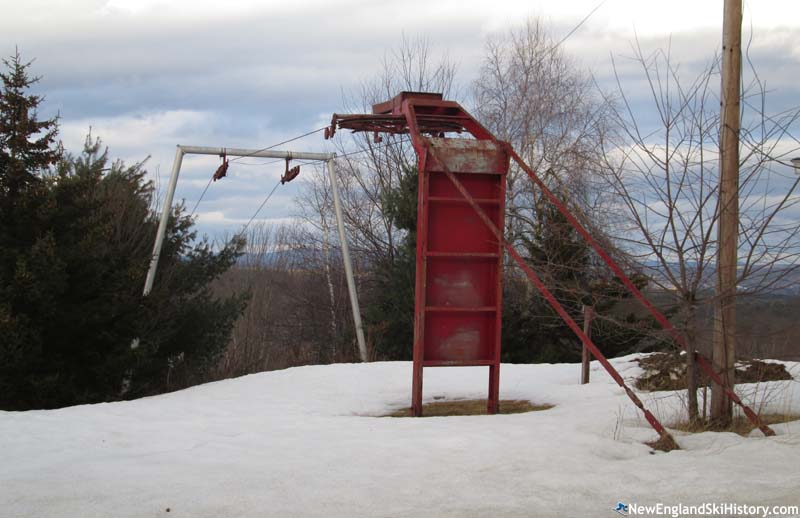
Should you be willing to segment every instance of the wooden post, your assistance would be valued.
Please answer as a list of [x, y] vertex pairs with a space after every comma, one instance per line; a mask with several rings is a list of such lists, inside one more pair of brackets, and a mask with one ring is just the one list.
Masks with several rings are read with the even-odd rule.
[[[590, 362], [591, 358], [590, 353], [585, 343], [582, 348], [582, 365], [581, 384], [588, 384], [590, 380]], [[591, 338], [591, 325], [593, 318], [593, 307], [583, 305], [583, 312], [584, 317], [583, 328], [583, 332], [587, 337]]]
[[[717, 274], [712, 361], [714, 369], [729, 388], [733, 385], [736, 354], [736, 289], [738, 257], [738, 199], [741, 64], [741, 44], [742, 0], [725, 0], [724, 6], [721, 100], [720, 150], [720, 175]], [[712, 388], [711, 418], [718, 424], [726, 425], [732, 420], [732, 403], [723, 388], [715, 384]]]

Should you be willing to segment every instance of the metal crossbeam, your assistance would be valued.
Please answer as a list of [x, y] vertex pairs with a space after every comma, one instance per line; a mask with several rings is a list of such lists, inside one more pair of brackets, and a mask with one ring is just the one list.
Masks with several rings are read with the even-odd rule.
[[[368, 361], [366, 345], [350, 256], [340, 203], [335, 168], [336, 153], [322, 153], [248, 149], [178, 145], [168, 186], [167, 194], [165, 198], [143, 291], [143, 296], [147, 296], [151, 291], [153, 286], [177, 183], [184, 155], [189, 154], [268, 158], [276, 158], [326, 161], [333, 195], [337, 224], [351, 305], [361, 361]], [[138, 345], [138, 338], [134, 342]]]

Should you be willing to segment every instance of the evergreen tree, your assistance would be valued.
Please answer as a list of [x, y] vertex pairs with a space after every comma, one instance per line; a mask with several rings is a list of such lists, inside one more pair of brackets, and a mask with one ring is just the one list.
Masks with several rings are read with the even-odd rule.
[[[583, 319], [583, 305], [592, 306], [596, 314], [607, 316], [615, 312], [614, 318], [596, 320], [592, 327], [592, 340], [606, 356], [611, 357], [633, 351], [652, 327], [650, 320], [642, 321], [631, 313], [624, 314], [619, 305], [620, 301], [630, 296], [619, 280], [601, 275], [590, 247], [554, 205], [545, 202], [537, 212], [538, 218], [530, 235], [524, 239], [524, 246], [528, 253], [527, 261], [568, 314], [581, 326]], [[572, 362], [580, 360], [582, 344], [544, 297], [519, 273], [512, 274], [513, 270], [506, 273], [504, 289], [503, 339], [502, 360], [510, 362]], [[641, 289], [647, 284], [643, 275], [630, 275], [633, 282]]]
[[0, 93], [0, 399], [5, 399], [4, 395], [15, 393], [8, 385], [22, 373], [34, 371], [41, 357], [42, 339], [41, 333], [31, 322], [32, 315], [42, 314], [45, 318], [53, 311], [53, 298], [46, 286], [53, 283], [63, 267], [54, 250], [54, 241], [47, 224], [52, 206], [50, 197], [43, 182], [37, 174], [55, 164], [60, 154], [54, 142], [57, 130], [57, 119], [38, 120], [37, 110], [43, 98], [27, 91], [39, 78], [29, 78], [27, 70], [31, 63], [24, 63], [17, 51], [9, 60], [3, 60], [7, 70], [0, 73], [1, 88]]
[[12, 200], [40, 181], [36, 174], [46, 170], [59, 159], [59, 151], [55, 145], [58, 130], [57, 117], [39, 121], [37, 110], [44, 97], [28, 93], [29, 88], [41, 78], [28, 76], [28, 69], [33, 62], [23, 62], [18, 51], [10, 59], [2, 61], [8, 70], [0, 73], [2, 88], [0, 95], [0, 180], [0, 193], [5, 201]]
[[413, 353], [414, 304], [416, 261], [416, 232], [417, 210], [418, 170], [414, 167], [403, 172], [397, 187], [386, 191], [383, 197], [383, 207], [398, 229], [406, 230], [406, 234], [393, 256], [384, 263], [376, 266], [376, 277], [372, 301], [365, 312], [365, 316], [369, 337], [377, 354], [380, 359], [400, 360], [411, 360]]
[[[17, 102], [2, 105], [4, 121], [12, 121], [19, 110], [28, 109], [27, 124], [8, 124], [0, 128], [0, 141], [4, 143], [2, 210], [16, 218], [0, 217], [0, 394], [0, 409], [48, 408], [157, 393], [196, 382], [215, 361], [226, 345], [233, 323], [244, 307], [245, 296], [215, 297], [209, 284], [233, 264], [244, 243], [237, 237], [217, 252], [206, 240], [197, 241], [192, 220], [179, 205], [169, 218], [155, 289], [144, 300], [141, 295], [158, 221], [152, 210], [154, 190], [141, 163], [129, 166], [119, 161], [111, 163], [99, 140], [88, 137], [83, 152], [77, 156], [62, 153], [54, 144], [55, 120], [48, 126], [36, 121], [35, 102], [23, 92], [31, 83], [18, 56], [6, 64], [11, 69], [2, 99]], [[36, 127], [47, 140], [19, 139], [19, 133]], [[132, 339], [138, 336], [140, 347], [131, 349]]]
[[[526, 260], [566, 311], [579, 322], [584, 297], [590, 280], [590, 258], [588, 247], [555, 207], [547, 203], [538, 209], [536, 222], [530, 234], [522, 238], [528, 256]], [[517, 362], [553, 362], [574, 360], [576, 340], [572, 332], [548, 303], [524, 277], [508, 275], [508, 285], [505, 290], [509, 300], [505, 307], [502, 357], [504, 361]]]

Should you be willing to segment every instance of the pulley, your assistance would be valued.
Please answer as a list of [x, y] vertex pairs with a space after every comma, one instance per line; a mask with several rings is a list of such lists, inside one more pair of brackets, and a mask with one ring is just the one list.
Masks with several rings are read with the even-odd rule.
[[229, 162], [226, 156], [226, 153], [223, 149], [223, 153], [220, 156], [223, 161], [221, 165], [217, 168], [212, 178], [214, 182], [226, 176], [229, 164]]
[[285, 171], [284, 175], [281, 177], [281, 183], [282, 185], [289, 182], [298, 176], [300, 172], [300, 166], [296, 166], [290, 169], [289, 166], [290, 158], [286, 158], [286, 162]]

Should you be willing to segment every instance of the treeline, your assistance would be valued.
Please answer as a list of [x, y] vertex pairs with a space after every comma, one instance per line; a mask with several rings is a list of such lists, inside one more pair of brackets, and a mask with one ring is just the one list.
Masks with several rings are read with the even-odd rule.
[[73, 156], [58, 144], [58, 118], [38, 120], [37, 109], [43, 98], [28, 91], [36, 79], [18, 53], [5, 62], [0, 95], [0, 409], [48, 408], [154, 394], [205, 379], [225, 350], [233, 324], [245, 306], [246, 296], [239, 292], [222, 297], [213, 295], [208, 284], [233, 265], [244, 244], [235, 238], [215, 253], [208, 242], [196, 241], [192, 220], [181, 207], [175, 207], [170, 218], [156, 286], [146, 299], [141, 294], [157, 224], [153, 210], [154, 188], [145, 178], [144, 163], [130, 165], [110, 160], [99, 139], [87, 136], [83, 150]]
[[[455, 93], [455, 65], [445, 56], [438, 56], [425, 39], [406, 39], [386, 55], [379, 75], [364, 82], [345, 99], [345, 112], [364, 113], [401, 91], [434, 91], [461, 102], [481, 123], [514, 148], [641, 288], [651, 295], [692, 348], [710, 353], [710, 325], [717, 294], [707, 288], [715, 282], [718, 165], [719, 107], [712, 92], [720, 66], [714, 59], [694, 77], [683, 78], [669, 53], [657, 49], [648, 54], [639, 44], [628, 72], [654, 84], [653, 90], [631, 92], [621, 80], [606, 92], [567, 55], [544, 24], [534, 18], [521, 27], [489, 37], [477, 79]], [[268, 278], [238, 324], [228, 353], [229, 365], [244, 365], [257, 350], [256, 369], [279, 368], [303, 362], [350, 361], [357, 356], [336, 235], [330, 187], [323, 171], [303, 168], [296, 226], [267, 228], [263, 242], [282, 260], [236, 268], [219, 281], [227, 286]], [[405, 136], [384, 135], [381, 144], [364, 134], [340, 134], [334, 142], [341, 150], [337, 166], [345, 221], [353, 255], [369, 351], [374, 360], [410, 359], [413, 343], [413, 301], [416, 213], [416, 156]], [[749, 289], [738, 298], [744, 310], [739, 319], [740, 356], [771, 354], [791, 355], [795, 335], [766, 311], [754, 311], [771, 292], [795, 282], [800, 262], [799, 225], [780, 222], [797, 200], [796, 183], [787, 182], [777, 203], [761, 186], [779, 170], [791, 174], [784, 159], [800, 152], [791, 140], [790, 127], [800, 114], [796, 109], [769, 115], [766, 91], [753, 70], [744, 87], [759, 103], [748, 103], [742, 117], [749, 137], [742, 150], [742, 186], [749, 198], [741, 208], [740, 242], [741, 280]], [[582, 323], [584, 305], [594, 307], [593, 338], [607, 356], [675, 347], [521, 170], [513, 165], [508, 175], [505, 234], [577, 322]], [[509, 260], [504, 271], [503, 362], [578, 361], [581, 344], [519, 270]], [[756, 316], [767, 313], [768, 331], [754, 334]], [[277, 331], [259, 336], [259, 321]], [[776, 152], [775, 139], [780, 139], [790, 151]], [[636, 113], [631, 109], [633, 96], [639, 100]], [[290, 330], [297, 331], [302, 340], [294, 340]]]
[[[218, 378], [298, 365], [359, 361], [341, 255], [332, 238], [331, 221], [319, 232], [309, 222], [256, 227], [247, 235], [246, 255], [214, 284], [222, 295], [244, 286], [253, 286], [251, 302], [235, 326], [233, 336], [218, 372]], [[384, 192], [385, 209], [404, 233], [398, 236], [393, 256], [381, 258], [375, 252], [357, 248], [354, 255], [357, 287], [370, 360], [411, 360], [413, 343], [416, 225], [416, 169], [407, 169], [397, 187]], [[621, 284], [595, 276], [589, 248], [563, 218], [552, 213], [551, 218], [523, 249], [528, 262], [540, 272], [547, 272], [554, 294], [576, 321], [582, 322], [583, 306], [588, 304], [607, 317], [593, 324], [593, 339], [608, 357], [664, 345], [652, 336], [653, 324], [619, 302], [626, 300]], [[556, 313], [515, 266], [507, 265], [504, 272], [502, 362], [579, 362], [582, 346]], [[325, 184], [314, 184], [321, 174], [307, 183], [304, 189], [325, 188]], [[633, 276], [642, 288], [646, 281], [640, 276]]]
[[[26, 92], [34, 81], [18, 55], [6, 63], [0, 107], [0, 409], [40, 408], [133, 397], [177, 389], [194, 383], [303, 364], [358, 361], [328, 178], [321, 166], [304, 165], [293, 224], [258, 226], [215, 245], [198, 239], [182, 206], [173, 207], [154, 291], [146, 298], [141, 293], [156, 227], [153, 185], [146, 181], [144, 165], [110, 161], [99, 140], [89, 136], [81, 153], [69, 154], [57, 142], [57, 119], [36, 120], [41, 98]], [[541, 22], [535, 21], [488, 39], [479, 74], [472, 84], [455, 95], [455, 65], [445, 57], [437, 58], [425, 39], [404, 39], [396, 50], [388, 52], [380, 73], [349, 94], [342, 111], [361, 114], [400, 91], [433, 91], [458, 100], [499, 138], [508, 141], [643, 290], [649, 290], [691, 347], [708, 351], [708, 323], [717, 295], [711, 291], [716, 253], [719, 111], [709, 86], [718, 71], [716, 62], [685, 82], [666, 52], [645, 55], [639, 45], [634, 60], [644, 78], [655, 82], [651, 104], [634, 113], [622, 82], [606, 93], [567, 56]], [[371, 360], [408, 360], [412, 355], [417, 186], [416, 155], [404, 135], [386, 135], [379, 145], [366, 134], [340, 135], [332, 142], [340, 148], [337, 170], [346, 225]], [[606, 356], [674, 347], [561, 215], [513, 164], [507, 179], [505, 235], [579, 324], [586, 305], [594, 308], [593, 338]], [[749, 202], [740, 208], [741, 278], [753, 303], [795, 278], [800, 266], [800, 225], [788, 223], [785, 211], [797, 204], [797, 182], [788, 185], [777, 202], [760, 186], [798, 152], [789, 130], [800, 110], [765, 113], [766, 92], [754, 73], [749, 95], [760, 100], [744, 107], [743, 120], [749, 136], [742, 157], [742, 189], [747, 189]], [[581, 343], [511, 261], [504, 267], [503, 362], [578, 361]], [[770, 328], [767, 345], [760, 325], [747, 325], [753, 310], [740, 319], [741, 330], [755, 333], [745, 352], [794, 348], [793, 331]]]

